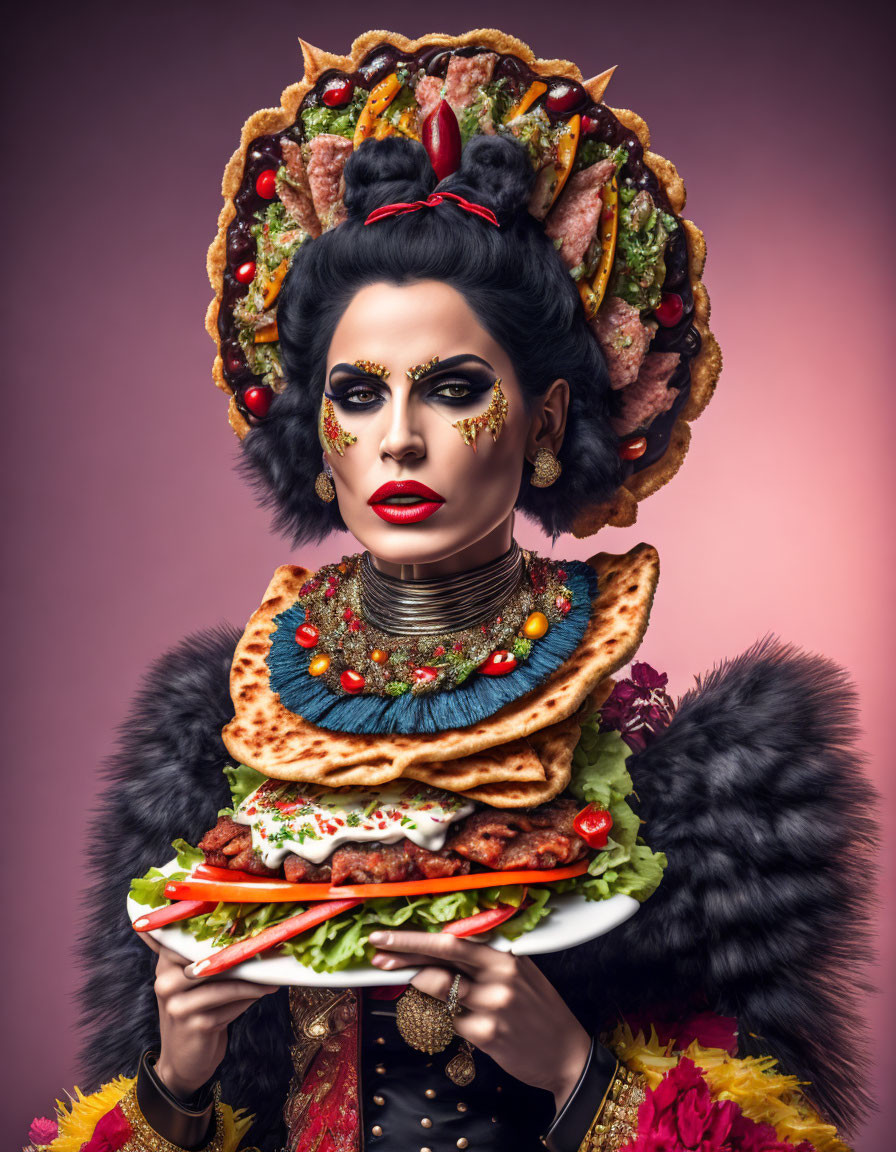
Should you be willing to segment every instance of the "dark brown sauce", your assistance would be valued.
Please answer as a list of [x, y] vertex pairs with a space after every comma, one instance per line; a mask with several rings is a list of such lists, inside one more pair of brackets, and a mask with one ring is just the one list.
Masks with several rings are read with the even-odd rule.
[[[439, 46], [426, 48], [415, 54], [404, 53], [389, 45], [374, 47], [353, 74], [327, 70], [303, 100], [293, 125], [275, 135], [260, 136], [251, 143], [240, 188], [234, 200], [237, 215], [227, 229], [227, 258], [218, 321], [225, 380], [235, 394], [239, 408], [250, 424], [256, 422], [241, 400], [245, 390], [261, 381], [250, 370], [238, 340], [232, 309], [249, 288], [235, 279], [234, 269], [255, 256], [256, 242], [250, 231], [256, 213], [270, 202], [257, 194], [254, 183], [262, 171], [282, 164], [281, 135], [288, 134], [303, 139], [302, 110], [320, 105], [324, 88], [337, 77], [369, 89], [401, 65], [413, 73], [421, 69], [431, 75], [444, 76], [452, 54], [467, 57], [492, 50], [480, 45], [448, 50]], [[515, 55], [499, 55], [493, 79], [506, 79], [515, 99], [519, 98], [536, 78], [548, 85], [548, 92], [573, 90], [564, 100], [563, 112], [551, 113], [550, 102], [544, 106], [553, 121], [578, 113], [591, 117], [598, 125], [590, 138], [627, 151], [628, 157], [621, 170], [619, 183], [648, 191], [664, 212], [675, 215], [662, 186], [644, 160], [643, 148], [635, 133], [625, 127], [605, 105], [594, 104], [583, 87], [565, 77], [539, 75]], [[651, 344], [651, 350], [680, 353], [681, 359], [669, 384], [680, 391], [669, 411], [654, 418], [646, 432], [647, 450], [638, 460], [622, 462], [624, 478], [658, 461], [666, 451], [675, 422], [690, 392], [690, 366], [700, 349], [700, 336], [693, 324], [694, 305], [688, 270], [687, 244], [681, 226], [672, 235], [667, 246], [664, 291], [678, 292], [685, 307], [681, 321], [673, 328], [659, 328]]]

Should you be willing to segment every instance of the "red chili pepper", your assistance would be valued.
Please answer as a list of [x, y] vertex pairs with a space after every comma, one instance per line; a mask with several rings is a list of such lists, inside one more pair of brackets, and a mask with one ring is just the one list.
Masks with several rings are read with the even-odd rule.
[[422, 128], [421, 139], [437, 177], [441, 180], [459, 169], [461, 158], [461, 135], [456, 115], [446, 100], [442, 100], [438, 106], [426, 118]]
[[185, 919], [206, 914], [214, 910], [217, 906], [217, 902], [193, 900], [182, 900], [138, 917], [133, 923], [134, 929], [139, 933], [148, 932]]
[[316, 906], [263, 930], [254, 936], [226, 947], [191, 965], [193, 975], [205, 977], [219, 973], [286, 941], [315, 926], [361, 903], [361, 899], [336, 899]]
[[523, 888], [523, 900], [518, 907], [510, 905], [500, 905], [493, 909], [488, 909], [468, 917], [449, 923], [440, 930], [458, 937], [474, 936], [489, 931], [509, 919], [524, 907], [526, 889]]
[[606, 847], [609, 832], [613, 824], [612, 819], [608, 811], [602, 809], [593, 803], [588, 805], [577, 814], [573, 821], [574, 830], [590, 847], [598, 849]]

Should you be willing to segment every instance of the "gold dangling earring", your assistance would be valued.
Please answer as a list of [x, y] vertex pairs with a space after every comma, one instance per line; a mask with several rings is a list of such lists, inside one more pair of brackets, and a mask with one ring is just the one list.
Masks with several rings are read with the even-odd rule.
[[314, 485], [315, 492], [319, 499], [326, 503], [332, 502], [335, 498], [336, 494], [334, 485], [332, 479], [332, 473], [325, 457], [324, 458], [323, 468], [316, 477]]
[[539, 488], [546, 488], [554, 484], [561, 474], [562, 467], [555, 454], [546, 448], [539, 448], [534, 463], [534, 470], [530, 482], [532, 486]]

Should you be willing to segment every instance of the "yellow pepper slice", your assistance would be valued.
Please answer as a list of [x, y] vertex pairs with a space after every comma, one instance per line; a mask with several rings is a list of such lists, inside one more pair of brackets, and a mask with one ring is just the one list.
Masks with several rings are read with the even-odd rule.
[[353, 145], [356, 149], [364, 140], [373, 135], [376, 129], [376, 122], [403, 86], [396, 72], [387, 76], [372, 89], [362, 110], [357, 123], [353, 139]]
[[601, 247], [601, 257], [590, 287], [596, 301], [594, 308], [595, 313], [604, 296], [613, 264], [618, 232], [618, 188], [616, 176], [602, 189], [603, 202], [599, 232]]
[[549, 208], [556, 202], [571, 172], [577, 149], [580, 132], [581, 116], [577, 113], [564, 125], [558, 140], [557, 149], [557, 163], [555, 167], [555, 181], [550, 201]]
[[263, 301], [263, 306], [265, 310], [276, 300], [288, 268], [288, 262], [285, 257], [272, 274], [264, 288]]
[[254, 335], [254, 344], [275, 342], [279, 339], [278, 328], [276, 322], [256, 331]]
[[529, 87], [517, 104], [510, 109], [504, 119], [505, 123], [525, 113], [538, 98], [547, 91], [547, 84], [540, 81], [535, 81]]

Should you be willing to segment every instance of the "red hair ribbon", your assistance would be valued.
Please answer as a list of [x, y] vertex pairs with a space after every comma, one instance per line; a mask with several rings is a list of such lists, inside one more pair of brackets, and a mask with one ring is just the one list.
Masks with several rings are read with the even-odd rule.
[[385, 218], [414, 212], [427, 207], [434, 207], [449, 199], [465, 210], [482, 218], [495, 226], [500, 226], [494, 211], [481, 205], [475, 204], [456, 194], [449, 192], [435, 192], [423, 200], [407, 203], [395, 203], [382, 206], [374, 210], [369, 214], [364, 223], [368, 225]]

